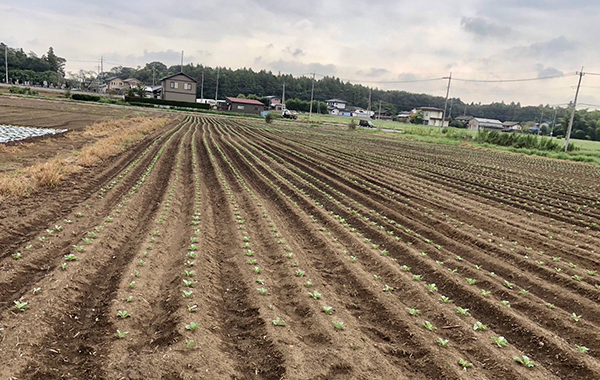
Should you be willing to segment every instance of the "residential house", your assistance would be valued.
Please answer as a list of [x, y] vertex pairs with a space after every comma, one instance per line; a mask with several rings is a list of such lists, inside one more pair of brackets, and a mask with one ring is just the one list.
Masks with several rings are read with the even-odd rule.
[[396, 117], [396, 118], [398, 121], [408, 123], [410, 119], [411, 113], [412, 112], [407, 111], [403, 111], [399, 113], [398, 113]]
[[123, 81], [124, 86], [127, 90], [127, 88], [136, 88], [138, 85], [139, 84], [142, 82], [134, 78], [129, 78], [124, 80]]
[[522, 131], [522, 127], [519, 122], [510, 121], [506, 121], [502, 123], [504, 132], [505, 131], [511, 131], [518, 132]]
[[195, 79], [184, 73], [180, 73], [171, 75], [161, 79], [161, 85], [162, 89], [161, 98], [164, 100], [185, 102], [194, 103], [196, 102], [196, 94], [197, 82]]
[[[422, 111], [423, 115], [423, 125], [438, 126], [442, 126], [443, 110], [435, 107], [420, 107], [415, 110]], [[444, 120], [443, 122], [443, 126], [448, 126], [448, 121]]]
[[473, 117], [474, 116], [460, 115], [462, 116], [458, 116], [453, 120], [463, 123], [468, 124]]
[[348, 102], [340, 99], [329, 99], [331, 100], [326, 100], [328, 107], [329, 108], [345, 109]]
[[360, 107], [354, 107], [354, 109], [351, 116], [361, 118], [370, 118], [373, 113], [372, 111], [368, 111]]
[[254, 114], [260, 114], [265, 109], [265, 105], [261, 102], [257, 100], [251, 99], [246, 99], [230, 97], [226, 97], [227, 106], [227, 110], [231, 112], [245, 113]]
[[152, 98], [159, 99], [161, 98], [162, 86], [145, 86], [146, 98]]
[[119, 93], [121, 92], [125, 85], [123, 81], [119, 78], [115, 76], [116, 77], [111, 77], [106, 79], [105, 82], [106, 82], [106, 86], [105, 90], [106, 92], [111, 91], [115, 91]]
[[267, 96], [266, 99], [268, 100], [269, 104], [269, 108], [277, 111], [281, 111], [283, 106], [280, 98], [276, 96]]
[[468, 125], [468, 129], [470, 130], [483, 131], [481, 130], [490, 131], [501, 131], [504, 127], [501, 121], [494, 119], [478, 118], [474, 117], [469, 121]]

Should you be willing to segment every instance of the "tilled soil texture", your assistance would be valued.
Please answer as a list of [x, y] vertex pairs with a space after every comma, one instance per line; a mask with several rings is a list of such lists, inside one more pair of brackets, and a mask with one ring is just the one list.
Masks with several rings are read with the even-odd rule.
[[[348, 131], [299, 127], [214, 117], [181, 117], [154, 139], [87, 173], [91, 181], [83, 188], [59, 188], [39, 195], [37, 205], [47, 217], [43, 224], [21, 227], [0, 257], [0, 377], [23, 379], [573, 379], [600, 378], [600, 286], [599, 167], [464, 147], [422, 143]], [[47, 203], [53, 193], [62, 198]]]

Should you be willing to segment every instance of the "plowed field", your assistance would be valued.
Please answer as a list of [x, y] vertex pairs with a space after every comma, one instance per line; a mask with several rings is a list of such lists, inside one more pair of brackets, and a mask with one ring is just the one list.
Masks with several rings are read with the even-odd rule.
[[160, 134], [102, 165], [79, 174], [70, 183], [23, 200], [5, 199], [0, 216], [0, 343], [0, 379], [600, 379], [600, 227], [600, 167], [463, 147], [421, 143], [363, 133], [212, 117], [190, 117], [174, 120]]

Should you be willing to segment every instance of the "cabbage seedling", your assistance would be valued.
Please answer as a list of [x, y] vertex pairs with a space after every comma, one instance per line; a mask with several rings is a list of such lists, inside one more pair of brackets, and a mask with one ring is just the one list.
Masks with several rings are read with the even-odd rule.
[[403, 265], [399, 267], [401, 268], [401, 269], [408, 272], [412, 269], [411, 268], [405, 265]]
[[257, 264], [257, 260], [255, 259], [249, 259], [248, 262], [248, 264], [252, 265], [256, 265]]
[[68, 255], [64, 255], [65, 260], [70, 261], [74, 261], [78, 259], [74, 254], [66, 254]]
[[73, 245], [73, 247], [77, 252], [81, 252], [85, 251], [85, 247], [80, 245], [81, 246], [75, 245]]
[[471, 316], [471, 315], [468, 308], [457, 307], [457, 311], [460, 315], [467, 316]]
[[276, 319], [272, 320], [272, 323], [276, 326], [287, 326], [287, 323], [282, 319], [280, 317], [276, 317]]
[[466, 282], [471, 285], [475, 285], [477, 281], [476, 279], [470, 278], [465, 278]]
[[136, 286], [136, 282], [135, 281], [131, 281], [128, 285], [130, 288], [134, 288]]
[[333, 308], [334, 307], [328, 306], [324, 306], [322, 309], [324, 313], [329, 314], [327, 315], [331, 315], [335, 312]]
[[463, 359], [460, 359], [458, 363], [465, 371], [469, 368], [472, 368], [473, 366], [473, 364]]
[[183, 279], [184, 286], [191, 288], [194, 287], [194, 286], [196, 282], [192, 280]]
[[190, 305], [192, 306], [188, 306], [188, 312], [192, 313], [193, 312], [197, 311], [198, 305]]
[[12, 254], [13, 259], [17, 260], [21, 258], [22, 258], [22, 254], [20, 253], [16, 253]]
[[186, 329], [192, 331], [196, 330], [198, 326], [198, 324], [194, 322], [190, 322], [190, 324], [185, 326]]
[[578, 350], [582, 353], [587, 354], [589, 350], [590, 349], [584, 346], [581, 346], [576, 344], [575, 346], [577, 349]]
[[313, 292], [309, 292], [308, 295], [312, 298], [316, 300], [320, 299], [321, 298], [321, 294], [319, 292], [315, 291]]
[[123, 319], [124, 319], [131, 316], [131, 313], [125, 310], [120, 310], [119, 312], [118, 310], [117, 316]]
[[406, 308], [410, 315], [412, 316], [416, 316], [420, 314], [420, 310], [418, 309], [410, 308]]
[[23, 312], [29, 308], [28, 302], [21, 302], [17, 300], [14, 300], [14, 304], [13, 308], [18, 311], [21, 312]]
[[502, 300], [501, 303], [502, 305], [507, 307], [511, 307], [510, 302], [506, 300]]
[[447, 339], [438, 338], [437, 342], [439, 346], [444, 347], [448, 347], [449, 345], [449, 340]]
[[305, 285], [307, 287], [312, 287], [313, 285], [312, 280], [311, 282], [310, 280], [306, 282]]
[[346, 328], [344, 324], [344, 322], [340, 321], [335, 321], [333, 322], [332, 322], [334, 326], [337, 330], [344, 330]]
[[183, 297], [186, 298], [191, 298], [193, 295], [193, 291], [191, 290], [189, 291], [183, 290]]
[[437, 292], [438, 290], [438, 288], [435, 283], [431, 283], [433, 284], [429, 284], [426, 286], [429, 291], [432, 292]]
[[571, 317], [574, 321], [575, 322], [579, 322], [580, 318], [581, 320], [582, 315], [577, 315], [576, 313], [572, 313]]
[[192, 349], [193, 348], [195, 343], [194, 340], [190, 339], [186, 339], [184, 343], [185, 348], [190, 349]]
[[488, 327], [479, 321], [477, 321], [473, 326], [473, 330], [475, 331], [480, 330], [487, 330]]
[[261, 288], [256, 289], [258, 290], [260, 294], [265, 295], [268, 293], [267, 289], [261, 287]]
[[265, 282], [265, 280], [263, 279], [258, 279], [255, 281], [259, 284], [263, 285]]
[[423, 276], [421, 275], [413, 275], [413, 280], [417, 281], [421, 281], [423, 278]]
[[500, 337], [491, 337], [491, 338], [494, 342], [500, 348], [508, 346], [508, 342], [507, 341], [503, 336], [498, 336]]
[[536, 365], [530, 358], [525, 355], [524, 354], [522, 358], [518, 357], [513, 357], [514, 360], [518, 363], [528, 368], [532, 368], [536, 366]]
[[437, 329], [433, 324], [428, 321], [424, 321], [422, 324], [427, 330], [432, 331]]
[[117, 330], [115, 336], [116, 338], [121, 339], [125, 337], [129, 332], [125, 331], [126, 332], [122, 332], [119, 330]]

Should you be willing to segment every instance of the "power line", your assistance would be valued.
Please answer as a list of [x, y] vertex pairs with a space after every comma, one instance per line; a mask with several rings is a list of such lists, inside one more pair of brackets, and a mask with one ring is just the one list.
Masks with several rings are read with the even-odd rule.
[[523, 82], [543, 80], [558, 78], [575, 75], [578, 75], [574, 73], [570, 73], [568, 74], [564, 74], [542, 77], [529, 78], [515, 79], [506, 79], [488, 80], [472, 79], [456, 78], [452, 78], [456, 81], [468, 82], [489, 83], [495, 83], [518, 82]]

